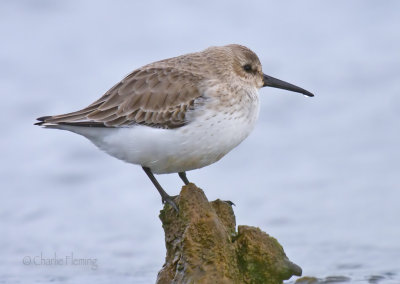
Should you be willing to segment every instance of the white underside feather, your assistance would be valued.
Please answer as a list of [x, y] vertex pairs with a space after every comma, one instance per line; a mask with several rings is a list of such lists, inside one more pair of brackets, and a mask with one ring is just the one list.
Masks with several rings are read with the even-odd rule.
[[237, 112], [229, 114], [205, 107], [199, 116], [191, 122], [183, 127], [172, 129], [161, 129], [138, 125], [131, 127], [115, 128], [85, 127], [62, 125], [49, 125], [48, 127], [68, 130], [86, 137], [102, 150], [110, 155], [127, 162], [148, 167], [155, 173], [159, 174], [188, 171], [209, 165], [217, 161], [239, 144], [251, 133], [258, 116], [259, 107], [257, 91], [252, 96], [253, 98], [246, 107], [237, 108], [244, 113]]

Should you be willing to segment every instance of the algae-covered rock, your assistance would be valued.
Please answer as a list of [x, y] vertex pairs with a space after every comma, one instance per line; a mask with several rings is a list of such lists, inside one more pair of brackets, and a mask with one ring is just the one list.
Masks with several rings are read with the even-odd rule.
[[298, 284], [320, 284], [322, 282], [321, 279], [314, 277], [307, 276], [297, 279], [295, 283]]
[[269, 283], [280, 283], [285, 279], [289, 279], [292, 275], [301, 276], [302, 272], [300, 267], [288, 260], [283, 249], [276, 239], [263, 232], [258, 228], [247, 226], [238, 226], [238, 237], [236, 243], [239, 268], [243, 276], [245, 283], [265, 283], [266, 279], [268, 279]]
[[179, 208], [179, 214], [169, 205], [165, 205], [159, 216], [163, 224], [167, 253], [165, 263], [157, 278], [157, 283], [282, 283], [283, 280], [288, 279], [293, 275], [301, 276], [301, 268], [289, 261], [280, 245], [276, 240], [256, 227], [239, 226], [237, 233], [235, 217], [231, 205], [227, 202], [219, 200], [208, 202], [204, 192], [192, 184], [183, 187], [181, 193], [175, 200]]
[[[300, 278], [295, 281], [295, 284], [319, 284], [338, 283], [343, 283], [351, 281], [351, 278], [350, 278], [346, 276], [330, 276], [323, 278], [319, 278], [307, 276], [305, 276]], [[370, 282], [368, 283], [376, 283], [374, 282], [368, 281]], [[380, 280], [382, 280], [381, 277]]]

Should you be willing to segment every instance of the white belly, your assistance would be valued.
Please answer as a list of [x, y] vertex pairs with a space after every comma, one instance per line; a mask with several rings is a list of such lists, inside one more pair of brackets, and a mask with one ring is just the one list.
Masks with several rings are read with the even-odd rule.
[[235, 111], [231, 112], [204, 109], [192, 122], [182, 127], [174, 129], [161, 129], [138, 125], [128, 128], [100, 128], [72, 127], [64, 126], [63, 128], [85, 136], [101, 149], [113, 156], [127, 162], [148, 167], [156, 174], [188, 171], [209, 165], [219, 160], [247, 137], [253, 129], [258, 116], [259, 108], [258, 98], [245, 106], [237, 106]]

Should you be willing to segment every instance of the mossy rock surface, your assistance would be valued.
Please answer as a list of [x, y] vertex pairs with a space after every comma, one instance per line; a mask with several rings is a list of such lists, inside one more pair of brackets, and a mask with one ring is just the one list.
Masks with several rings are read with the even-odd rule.
[[158, 275], [157, 283], [280, 283], [294, 275], [301, 276], [301, 268], [288, 260], [281, 246], [276, 239], [263, 232], [258, 228], [247, 226], [239, 226], [237, 232], [234, 212], [230, 204], [220, 200], [209, 202], [201, 189], [197, 188], [193, 183], [183, 187], [180, 194], [175, 200], [179, 208], [179, 214], [171, 206], [167, 205], [161, 210], [160, 217], [165, 233], [165, 239], [167, 251], [165, 263]]

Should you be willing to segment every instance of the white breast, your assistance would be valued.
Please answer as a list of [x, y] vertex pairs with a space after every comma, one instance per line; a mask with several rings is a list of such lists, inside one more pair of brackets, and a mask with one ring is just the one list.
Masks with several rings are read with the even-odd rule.
[[193, 114], [193, 120], [185, 126], [174, 129], [159, 129], [140, 125], [127, 128], [92, 128], [88, 129], [83, 127], [71, 129], [65, 125], [65, 129], [84, 135], [102, 150], [115, 157], [127, 162], [148, 167], [157, 174], [188, 171], [209, 165], [217, 161], [239, 144], [248, 136], [253, 129], [259, 113], [258, 91], [255, 89], [250, 92], [244, 94], [240, 100], [235, 100], [231, 106], [221, 106], [219, 101], [213, 100], [204, 105], [202, 109], [197, 109]]

